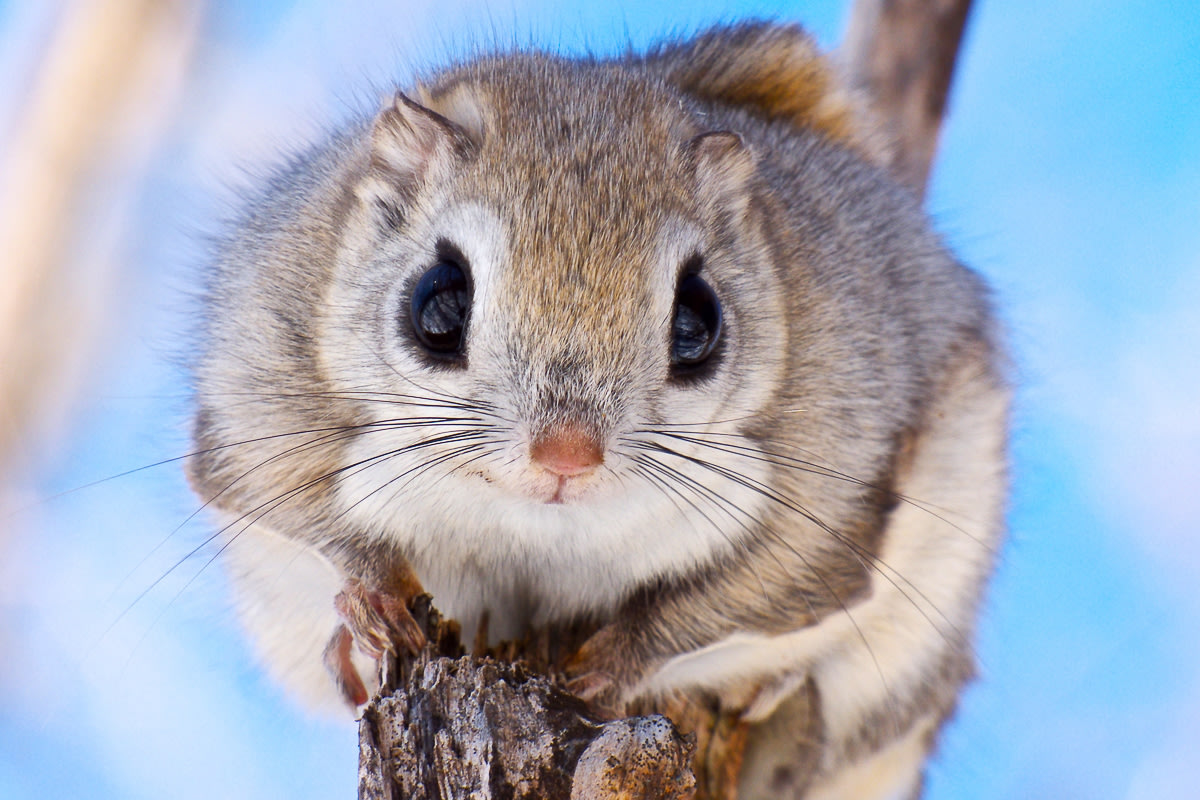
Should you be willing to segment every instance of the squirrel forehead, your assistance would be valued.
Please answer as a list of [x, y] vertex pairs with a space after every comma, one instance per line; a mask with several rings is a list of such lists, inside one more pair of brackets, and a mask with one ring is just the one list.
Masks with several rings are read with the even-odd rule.
[[518, 53], [476, 61], [447, 72], [420, 90], [420, 95], [455, 121], [474, 102], [486, 137], [500, 137], [504, 144], [555, 150], [574, 145], [609, 143], [636, 148], [640, 145], [667, 146], [698, 132], [690, 115], [681, 108], [681, 95], [643, 72], [622, 64], [568, 59], [536, 53]]
[[688, 185], [679, 157], [680, 145], [698, 132], [690, 116], [679, 109], [679, 100], [659, 84], [622, 67], [523, 54], [472, 64], [425, 91], [432, 107], [467, 128], [478, 141], [478, 152], [463, 181], [473, 189], [492, 196], [514, 215], [521, 212], [557, 221], [613, 222], [686, 210]]
[[[510, 258], [501, 302], [533, 319], [550, 320], [585, 304], [605, 306], [613, 316], [646, 309], [652, 284], [674, 285], [674, 273], [656, 282], [649, 273], [662, 270], [663, 233], [679, 227], [679, 220], [696, 220], [694, 192], [680, 157], [680, 148], [698, 129], [666, 89], [627, 70], [607, 65], [524, 55], [473, 64], [423, 92], [433, 107], [474, 131], [479, 150], [457, 180], [461, 189], [492, 207], [506, 223]], [[608, 319], [617, 328], [622, 319]]]

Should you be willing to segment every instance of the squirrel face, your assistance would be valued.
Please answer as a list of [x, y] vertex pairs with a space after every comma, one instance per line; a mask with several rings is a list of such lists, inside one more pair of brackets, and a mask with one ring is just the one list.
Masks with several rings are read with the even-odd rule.
[[[432, 108], [401, 97], [373, 125], [369, 167], [357, 188], [323, 323], [323, 364], [341, 391], [367, 386], [421, 401], [428, 424], [407, 424], [361, 437], [349, 447], [364, 466], [339, 482], [344, 507], [420, 550], [438, 543], [496, 564], [552, 560], [564, 549], [591, 563], [628, 562], [655, 574], [686, 568], [737, 542], [737, 534], [705, 518], [714, 512], [670, 487], [678, 483], [711, 484], [714, 477], [686, 435], [715, 428], [731, 433], [744, 427], [773, 399], [787, 334], [772, 244], [766, 233], [753, 157], [734, 133], [700, 133], [683, 113], [664, 112], [671, 104], [616, 72], [590, 84], [566, 79], [571, 66], [540, 60], [508, 64], [501, 80], [460, 76], [423, 93]], [[752, 488], [735, 484], [724, 488], [747, 513], [763, 502]], [[368, 402], [363, 412], [375, 424], [387, 428], [398, 407]], [[658, 532], [630, 552], [630, 529]], [[624, 576], [600, 595], [611, 603], [632, 578]], [[533, 117], [518, 111], [540, 97], [546, 112]], [[660, 429], [682, 434], [668, 445], [647, 434]], [[765, 480], [765, 469], [739, 466], [751, 483]], [[619, 124], [599, 120], [614, 107], [625, 109]]]

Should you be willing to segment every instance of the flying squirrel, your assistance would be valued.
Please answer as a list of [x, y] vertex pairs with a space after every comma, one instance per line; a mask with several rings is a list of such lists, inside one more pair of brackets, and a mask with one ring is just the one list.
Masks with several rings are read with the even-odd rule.
[[[888, 145], [837, 71], [798, 26], [743, 22], [615, 58], [573, 58], [526, 50], [477, 57], [429, 76], [277, 169], [223, 240], [207, 288], [195, 383], [193, 486], [227, 527], [223, 553], [243, 623], [269, 671], [313, 706], [358, 707], [375, 685], [374, 660], [395, 643], [421, 644], [406, 603], [426, 591], [442, 613], [494, 641], [583, 621], [595, 631], [569, 660], [581, 696], [612, 710], [681, 692], [714, 698], [752, 725], [738, 797], [902, 798], [919, 796], [924, 763], [973, 668], [972, 637], [983, 591], [1003, 536], [1008, 396], [1004, 348], [983, 282], [944, 247], [913, 194], [888, 173]], [[803, 776], [788, 770], [815, 741], [817, 754]]]

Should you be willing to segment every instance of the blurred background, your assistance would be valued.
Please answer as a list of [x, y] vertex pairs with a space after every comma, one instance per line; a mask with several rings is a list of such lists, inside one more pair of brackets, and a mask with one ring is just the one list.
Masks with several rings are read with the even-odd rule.
[[[206, 538], [209, 530], [173, 459], [187, 452], [185, 359], [207, 244], [254, 175], [426, 67], [485, 43], [533, 43], [560, 51], [609, 53], [747, 14], [802, 21], [828, 49], [841, 40], [848, 2], [606, 2], [582, 5], [534, 0], [191, 2], [0, 2], [0, 471], [0, 798], [347, 798], [357, 790], [354, 725], [307, 718], [260, 675], [238, 633]], [[1020, 385], [1013, 440], [1012, 534], [990, 596], [979, 642], [981, 670], [930, 769], [928, 798], [1194, 798], [1200, 781], [1200, 209], [1200, 15], [1192, 1], [978, 1], [968, 28], [926, 203], [939, 228], [965, 261], [990, 279], [1012, 338]]]

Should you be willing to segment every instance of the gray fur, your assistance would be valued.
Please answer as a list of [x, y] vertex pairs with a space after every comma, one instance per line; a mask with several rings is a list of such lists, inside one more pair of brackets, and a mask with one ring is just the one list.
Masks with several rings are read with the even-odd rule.
[[[841, 134], [846, 121], [866, 118], [839, 89], [798, 29], [753, 25], [708, 31], [699, 46], [675, 42], [646, 57], [576, 61], [538, 52], [480, 58], [431, 77], [375, 119], [350, 126], [281, 169], [247, 209], [221, 251], [208, 295], [202, 354], [196, 365], [195, 457], [189, 475], [199, 494], [218, 508], [232, 535], [260, 526], [319, 553], [344, 575], [379, 584], [409, 566], [425, 584], [452, 587], [434, 600], [471, 618], [485, 609], [510, 629], [588, 619], [602, 627], [579, 655], [583, 670], [611, 678], [603, 699], [614, 704], [655, 695], [655, 671], [740, 633], [760, 635], [763, 645], [854, 611], [890, 587], [915, 604], [920, 599], [879, 560], [897, 534], [896, 513], [919, 503], [929, 520], [960, 498], [899, 496], [944, 465], [985, 475], [977, 513], [969, 496], [953, 509], [964, 537], [978, 538], [978, 553], [968, 547], [954, 608], [934, 609], [924, 676], [850, 724], [788, 718], [830, 708], [815, 662], [688, 686], [737, 706], [796, 674], [811, 691], [783, 699], [762, 726], [749, 764], [785, 776], [787, 763], [813, 765], [784, 787], [750, 775], [744, 784], [798, 798], [931, 719], [945, 720], [971, 671], [971, 627], [1000, 532], [1006, 382], [986, 288], [939, 242], [915, 199], [871, 155], [872, 132]], [[470, 320], [465, 367], [425, 363], [403, 330], [403, 293], [431, 258], [434, 244], [418, 236], [463, 208], [479, 209], [502, 230], [502, 254], [487, 282], [488, 306]], [[442, 399], [433, 386], [450, 386], [486, 420], [471, 429], [462, 410], [446, 412], [486, 443], [419, 471], [379, 480], [375, 494], [358, 498], [350, 488], [364, 449], [383, 439], [381, 422], [437, 413], [406, 400], [383, 408], [381, 392]], [[505, 463], [525, 464], [529, 440], [568, 422], [605, 443], [605, 465], [576, 508], [546, 509], [507, 496], [491, 510], [492, 493], [510, 490]], [[667, 360], [676, 266], [662, 266], [665, 245], [700, 254], [728, 322], [713, 374], [689, 386], [671, 378]], [[820, 73], [820, 113], [793, 108], [777, 113], [758, 95], [739, 103], [739, 93], [774, 58]], [[598, 533], [586, 512], [597, 495], [629, 549], [595, 561], [595, 586], [563, 587]], [[664, 530], [620, 526], [621, 487], [641, 482], [658, 494]], [[698, 518], [695, 536], [714, 540], [697, 552], [652, 551], [664, 566], [647, 575], [626, 564], [659, 536], [683, 535], [682, 520]], [[478, 481], [458, 516], [431, 507], [456, 480]], [[707, 94], [694, 87], [731, 64], [750, 77]], [[956, 419], [994, 427], [983, 445], [945, 433]], [[767, 731], [821, 731], [822, 742], [781, 742]], [[254, 605], [256, 572], [234, 567], [240, 590]], [[679, 419], [692, 397], [708, 418]], [[660, 468], [631, 469], [639, 456], [656, 458]], [[954, 452], [952, 464], [929, 456], [935, 446]], [[389, 458], [364, 465], [385, 477]], [[708, 447], [672, 436], [707, 437]]]

